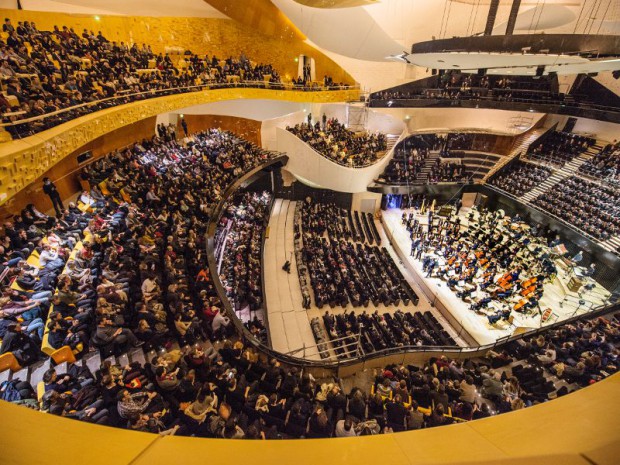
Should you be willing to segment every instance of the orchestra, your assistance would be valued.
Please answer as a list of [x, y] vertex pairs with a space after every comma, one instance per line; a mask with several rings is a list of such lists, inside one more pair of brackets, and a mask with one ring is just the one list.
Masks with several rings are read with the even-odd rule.
[[461, 220], [453, 214], [447, 218], [436, 217], [429, 208], [428, 215], [429, 223], [423, 226], [414, 213], [403, 213], [401, 220], [407, 229], [411, 241], [411, 256], [422, 262], [425, 276], [439, 278], [462, 300], [469, 304], [470, 310], [486, 315], [490, 324], [494, 325], [501, 320], [508, 321], [513, 312], [528, 314], [540, 311], [539, 302], [543, 295], [543, 285], [553, 279], [558, 272], [548, 253], [545, 241], [533, 235], [529, 226], [517, 216], [513, 218], [505, 216], [502, 210], [495, 211], [473, 208], [468, 216], [468, 228], [461, 228]]

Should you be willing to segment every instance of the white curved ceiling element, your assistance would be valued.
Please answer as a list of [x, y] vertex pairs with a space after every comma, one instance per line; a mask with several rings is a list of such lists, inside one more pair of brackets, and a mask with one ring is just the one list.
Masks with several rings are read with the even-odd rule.
[[162, 17], [194, 17], [217, 18], [228, 18], [203, 0], [20, 0], [23, 10], [84, 14], [149, 16]]
[[275, 5], [293, 22], [308, 39], [321, 48], [347, 57], [370, 61], [384, 61], [386, 56], [397, 54], [409, 49], [391, 38], [388, 34], [372, 17], [363, 7], [332, 9], [324, 9], [312, 8], [301, 5], [292, 0], [272, 0]]
[[345, 8], [368, 5], [377, 2], [381, 0], [293, 0], [298, 3], [303, 5], [315, 8]]
[[[518, 14], [515, 26], [515, 32], [532, 30], [535, 31], [544, 31], [562, 27], [573, 23], [577, 17], [573, 9], [563, 5], [548, 5], [544, 4], [527, 9], [521, 8], [520, 13]], [[507, 22], [503, 21], [495, 26], [493, 30], [493, 34], [505, 34]]]

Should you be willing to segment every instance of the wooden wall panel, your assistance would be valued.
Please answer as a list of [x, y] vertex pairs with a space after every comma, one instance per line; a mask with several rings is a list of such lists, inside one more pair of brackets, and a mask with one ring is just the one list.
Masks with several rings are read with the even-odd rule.
[[[188, 125], [188, 131], [192, 133], [212, 128], [218, 128], [232, 132], [245, 139], [261, 147], [261, 121], [237, 117], [221, 115], [183, 115]], [[177, 135], [182, 135], [183, 132], [179, 121], [177, 131]]]
[[90, 142], [61, 160], [60, 162], [47, 171], [0, 208], [0, 219], [4, 219], [21, 211], [27, 204], [32, 203], [40, 210], [45, 212], [53, 208], [48, 196], [42, 192], [42, 179], [47, 176], [55, 183], [63, 200], [80, 191], [78, 176], [81, 167], [87, 164], [78, 167], [77, 156], [87, 151], [93, 151], [93, 157], [88, 161], [91, 162], [116, 149], [124, 147], [142, 139], [152, 137], [154, 133], [156, 117], [150, 117], [113, 131]]

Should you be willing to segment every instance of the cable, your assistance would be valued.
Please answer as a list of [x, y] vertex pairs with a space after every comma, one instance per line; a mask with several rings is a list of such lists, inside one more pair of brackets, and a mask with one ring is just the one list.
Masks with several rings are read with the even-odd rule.
[[586, 19], [586, 24], [584, 28], [584, 34], [587, 34], [588, 26], [592, 17], [594, 16], [594, 9], [598, 3], [599, 0], [594, 0], [592, 7]]
[[587, 1], [588, 0], [584, 0], [582, 4], [582, 6], [576, 21], [575, 23], [575, 27], [573, 31], [573, 34], [576, 34], [577, 29], [586, 5]]
[[[595, 23], [597, 16], [599, 12], [600, 7], [602, 3], [602, 0], [599, 0], [597, 6], [596, 10], [593, 15], [592, 18], [592, 22], [589, 29], [588, 34], [590, 34]], [[601, 25], [602, 23], [602, 18], [601, 20]]]
[[448, 24], [451, 11], [452, 1], [453, 0], [449, 0], [448, 6], [448, 10], [446, 18], [446, 22], [444, 32], [444, 38], [447, 33], [448, 28]]
[[541, 7], [537, 22], [536, 21], [535, 31], [538, 31], [538, 26], [544, 10], [544, 8], [546, 5], [546, 0], [543, 0], [543, 3]]
[[481, 0], [478, 0], [476, 7], [475, 12], [474, 18], [472, 24], [471, 35], [474, 35], [475, 27], [479, 10]]
[[538, 5], [539, 7], [540, 0], [537, 0], [536, 6], [534, 7], [531, 20], [528, 29], [528, 33], [531, 33], [532, 31], [532, 27], [534, 23], [534, 19], [538, 10]]
[[448, 2], [450, 0], [445, 0], [444, 9], [440, 25], [440, 29], [439, 33], [437, 37], [440, 39], [441, 39], [441, 35], [443, 30], [443, 25], [446, 13]]
[[469, 17], [466, 31], [466, 35], [468, 36], [470, 35], [469, 32], [471, 25], [472, 18], [475, 7], [474, 3], [472, 3], [472, 7], [470, 12], [470, 16]]

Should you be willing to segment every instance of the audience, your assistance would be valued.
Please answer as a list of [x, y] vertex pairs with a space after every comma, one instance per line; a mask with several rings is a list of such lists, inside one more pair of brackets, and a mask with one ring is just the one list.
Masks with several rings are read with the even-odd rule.
[[534, 200], [534, 204], [599, 240], [606, 240], [620, 233], [620, 187], [611, 185], [605, 186], [573, 176], [560, 182]]
[[531, 146], [527, 154], [528, 158], [562, 167], [565, 163], [569, 162], [582, 153], [595, 143], [595, 139], [570, 133], [560, 132], [554, 131], [544, 137], [543, 141], [535, 147]]
[[[263, 235], [269, 219], [270, 209], [273, 198], [270, 192], [256, 193], [246, 192], [240, 196], [236, 196], [227, 203], [224, 209], [224, 213], [220, 219], [216, 239], [216, 243], [223, 242], [218, 248], [221, 252], [221, 263], [219, 271], [219, 277], [236, 312], [248, 307], [250, 313], [263, 309], [263, 297], [261, 265]], [[265, 342], [267, 334], [262, 334]]]
[[524, 162], [519, 159], [514, 162], [507, 165], [501, 169], [490, 179], [489, 183], [517, 197], [519, 197], [535, 188], [543, 182], [550, 176], [551, 172], [550, 168], [540, 166]]
[[615, 141], [611, 144], [607, 144], [599, 153], [582, 165], [579, 168], [580, 173], [600, 180], [604, 180], [616, 184], [620, 183], [620, 144]]
[[[30, 384], [14, 380], [5, 385], [1, 393], [3, 398], [54, 414], [89, 422], [153, 433], [222, 438], [255, 439], [338, 437], [359, 436], [419, 429], [473, 420], [525, 408], [565, 395], [618, 372], [620, 323], [615, 315], [570, 323], [499, 347], [482, 358], [453, 360], [445, 356], [431, 358], [423, 364], [400, 365], [390, 364], [381, 369], [365, 391], [354, 385], [346, 394], [338, 381], [319, 383], [308, 373], [258, 356], [255, 349], [240, 342], [226, 341], [219, 350], [193, 345], [160, 353], [144, 364], [135, 362], [123, 367], [106, 360], [95, 373], [73, 364], [62, 376], [52, 367], [44, 376], [45, 393], [39, 406]], [[545, 358], [549, 353], [555, 354], [553, 361]], [[559, 377], [561, 381], [553, 381], [552, 375]]]
[[315, 150], [327, 158], [341, 165], [358, 168], [364, 167], [372, 164], [380, 158], [387, 149], [387, 141], [384, 134], [357, 134], [347, 128], [335, 118], [328, 119], [324, 117], [322, 125], [318, 120], [313, 126], [311, 122], [311, 115], [308, 116], [308, 123], [301, 123], [286, 129], [308, 144]]
[[[4, 82], [3, 89], [8, 97], [18, 99], [12, 104], [4, 96], [0, 101], [4, 123], [17, 122], [5, 128], [15, 137], [25, 137], [94, 111], [134, 101], [177, 93], [199, 90], [204, 86], [219, 87], [233, 85], [283, 88], [279, 72], [270, 64], [254, 63], [243, 54], [238, 58], [229, 57], [225, 59], [186, 51], [184, 56], [174, 62], [170, 55], [152, 52], [150, 45], [128, 44], [109, 41], [101, 33], [85, 30], [79, 35], [72, 28], [55, 26], [53, 31], [40, 31], [33, 22], [23, 21], [19, 27], [11, 31], [5, 42], [0, 42], [0, 77]], [[67, 109], [72, 109], [24, 124], [19, 121]], [[304, 90], [324, 90], [318, 86], [303, 86]], [[341, 88], [330, 80], [327, 89]]]

